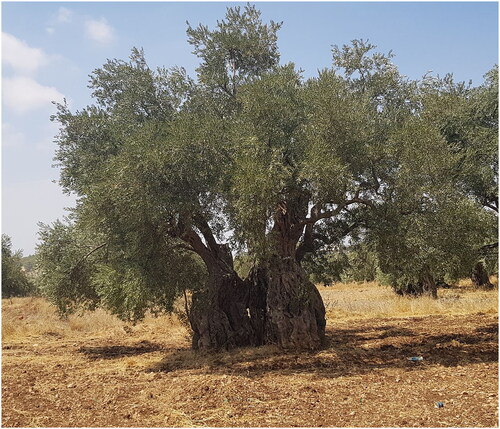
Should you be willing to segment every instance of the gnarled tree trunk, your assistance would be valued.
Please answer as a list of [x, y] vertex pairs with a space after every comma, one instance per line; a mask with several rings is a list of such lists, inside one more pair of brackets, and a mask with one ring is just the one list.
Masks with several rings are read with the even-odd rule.
[[219, 271], [210, 274], [206, 289], [194, 293], [189, 317], [193, 333], [193, 339], [192, 344], [194, 349], [227, 349], [238, 346], [256, 345], [257, 343], [247, 310], [247, 303], [248, 287], [235, 272]]
[[310, 282], [306, 273], [295, 259], [274, 257], [269, 261], [253, 268], [247, 279], [249, 286], [249, 296], [248, 305], [251, 321], [258, 344], [277, 344], [284, 348], [303, 349], [317, 349], [324, 343], [326, 322], [325, 315], [325, 308], [320, 294], [315, 285]]
[[483, 264], [480, 260], [475, 266], [473, 270], [471, 275], [471, 279], [474, 285], [479, 288], [489, 289], [493, 288], [493, 284], [489, 280], [489, 276]]
[[323, 345], [325, 334], [325, 308], [321, 297], [315, 286], [310, 282], [297, 257], [297, 244], [303, 232], [303, 226], [300, 222], [307, 212], [307, 205], [295, 200], [295, 204], [290, 206], [285, 201], [280, 205], [274, 216], [274, 225], [270, 236], [271, 252], [267, 259], [260, 262], [260, 266], [254, 269], [249, 277], [250, 283], [250, 294], [249, 309], [256, 331], [263, 335], [265, 343], [277, 344], [284, 348], [305, 349], [316, 349]]
[[275, 258], [270, 264], [268, 277], [266, 335], [267, 342], [278, 344], [284, 348], [313, 349], [319, 348], [324, 342], [326, 321], [325, 316], [325, 308], [321, 297], [317, 289], [309, 280], [304, 270], [294, 258], [285, 259]]
[[234, 269], [233, 258], [229, 249], [226, 245], [217, 243], [207, 222], [199, 216], [195, 219], [199, 229], [205, 238], [206, 244], [201, 240], [200, 236], [191, 229], [187, 229], [181, 236], [203, 260], [207, 268], [208, 274], [208, 279], [204, 289], [193, 293], [192, 302], [189, 318], [193, 332], [192, 347], [198, 349], [218, 350], [241, 346], [253, 345], [257, 343], [247, 309], [248, 293], [248, 286], [238, 275]]
[[325, 309], [321, 296], [316, 288], [309, 280], [296, 255], [297, 245], [304, 228], [303, 220], [307, 214], [307, 199], [304, 204], [298, 204], [289, 210], [285, 201], [278, 209], [274, 218], [275, 223], [270, 236], [271, 252], [258, 266], [253, 268], [247, 279], [243, 282], [234, 270], [231, 253], [225, 246], [217, 244], [204, 219], [196, 218], [197, 226], [205, 238], [205, 244], [195, 232], [189, 229], [182, 237], [203, 259], [209, 273], [209, 279], [205, 288], [193, 294], [190, 320], [193, 331], [193, 349], [216, 349], [265, 344], [278, 344], [284, 348], [305, 349], [319, 348], [323, 343], [325, 335]]

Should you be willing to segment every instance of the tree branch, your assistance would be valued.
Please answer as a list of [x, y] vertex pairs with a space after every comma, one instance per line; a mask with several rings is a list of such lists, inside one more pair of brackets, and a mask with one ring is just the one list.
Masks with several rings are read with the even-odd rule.
[[185, 242], [186, 243], [178, 243], [174, 245], [174, 247], [182, 249], [193, 252], [195, 252], [195, 249], [191, 246]]
[[490, 204], [489, 202], [485, 201], [483, 203], [484, 206], [489, 208], [493, 210], [498, 213], [498, 206], [496, 205]]
[[75, 267], [81, 264], [82, 263], [89, 257], [98, 250], [102, 248], [108, 244], [107, 242], [104, 243], [99, 245], [82, 257], [78, 262]]
[[[305, 227], [304, 236], [303, 240], [298, 247], [296, 251], [296, 259], [299, 263], [303, 259], [306, 253], [314, 250], [314, 244], [313, 233], [314, 223], [307, 223]], [[319, 215], [321, 209], [319, 204], [315, 204], [311, 209], [311, 217]]]
[[99, 245], [85, 255], [75, 264], [73, 268], [70, 269], [70, 277], [73, 278], [73, 276], [78, 275], [78, 271], [77, 271], [84, 262], [89, 257], [94, 253], [108, 244], [107, 242], [104, 243]]
[[483, 256], [485, 256], [491, 253], [496, 249], [498, 249], [498, 247], [499, 243], [497, 242], [495, 243], [484, 245], [478, 249], [478, 253]]
[[371, 201], [359, 198], [359, 191], [357, 191], [354, 198], [347, 200], [342, 203], [338, 205], [336, 209], [322, 212], [318, 209], [315, 214], [311, 209], [311, 216], [305, 219], [297, 225], [302, 226], [309, 224], [313, 224], [322, 219], [329, 218], [334, 216], [338, 214], [345, 208], [352, 204], [358, 203], [366, 205], [372, 208], [375, 207]]
[[314, 245], [313, 232], [314, 224], [310, 223], [306, 225], [303, 240], [297, 248], [296, 251], [296, 261], [300, 263], [306, 254], [306, 253], [314, 251]]
[[198, 213], [193, 216], [195, 226], [199, 229], [206, 241], [209, 249], [214, 252], [217, 252], [219, 248], [219, 244], [218, 244], [208, 223], [204, 217]]

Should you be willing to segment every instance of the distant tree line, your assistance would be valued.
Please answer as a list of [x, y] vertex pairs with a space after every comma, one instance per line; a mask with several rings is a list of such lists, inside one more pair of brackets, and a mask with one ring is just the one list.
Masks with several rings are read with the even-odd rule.
[[12, 251], [12, 245], [11, 238], [5, 234], [2, 234], [2, 283], [1, 287], [2, 293], [2, 298], [7, 298], [21, 296], [26, 296], [34, 294], [36, 290], [34, 283], [28, 276], [22, 262], [22, 251]]
[[[311, 281], [316, 284], [333, 285], [338, 282], [365, 282], [376, 281], [383, 285], [392, 286], [396, 293], [403, 295], [421, 295], [425, 292], [423, 288], [413, 284], [406, 283], [401, 286], [394, 282], [390, 275], [384, 273], [380, 267], [376, 251], [370, 248], [367, 242], [357, 243], [358, 244], [344, 246], [340, 249], [329, 249], [317, 252], [304, 261], [304, 267], [309, 274]], [[478, 250], [474, 265], [465, 269], [456, 276], [446, 274], [436, 280], [437, 288], [441, 287], [448, 288], [460, 279], [469, 278], [476, 287], [488, 289], [494, 287], [490, 280], [490, 274], [498, 275], [498, 245], [494, 243]]]

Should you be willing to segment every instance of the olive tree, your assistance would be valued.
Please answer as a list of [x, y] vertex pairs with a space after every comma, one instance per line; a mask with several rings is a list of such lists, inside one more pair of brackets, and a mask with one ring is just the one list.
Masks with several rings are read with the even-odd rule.
[[[392, 55], [375, 52], [375, 47], [361, 40], [333, 50], [333, 65], [307, 81], [293, 64], [280, 64], [276, 36], [281, 24], [261, 22], [260, 13], [251, 5], [229, 9], [215, 29], [188, 26], [188, 39], [200, 61], [195, 80], [181, 68], [150, 70], [142, 51], [134, 49], [129, 61], [111, 60], [92, 73], [90, 82], [95, 104], [73, 113], [63, 104], [54, 118], [61, 124], [56, 159], [61, 169], [61, 186], [79, 197], [68, 223], [42, 227], [39, 254], [44, 288], [63, 311], [79, 305], [103, 305], [123, 318], [140, 319], [146, 310], [171, 311], [174, 300], [188, 289], [193, 292], [189, 312], [194, 348], [213, 349], [272, 343], [288, 348], [318, 348], [325, 337], [325, 309], [319, 293], [301, 263], [320, 246], [340, 242], [355, 230], [365, 231], [379, 219], [387, 219], [386, 211], [417, 213], [422, 197], [436, 202], [438, 186], [427, 187], [428, 168], [432, 177], [448, 165], [449, 148], [435, 126], [422, 119], [422, 98], [419, 85], [402, 76], [392, 62]], [[240, 263], [235, 270], [234, 253], [245, 253], [248, 275], [242, 279]], [[442, 182], [455, 189], [444, 174]], [[425, 144], [415, 145], [416, 134]]]
[[428, 293], [437, 298], [436, 280], [446, 278], [452, 280], [469, 275], [473, 267], [481, 272], [480, 250], [497, 242], [498, 185], [498, 94], [497, 73], [495, 68], [487, 74], [485, 83], [477, 88], [454, 82], [450, 74], [443, 78], [426, 76], [419, 84], [416, 113], [392, 138], [395, 150], [399, 151], [399, 171], [391, 188], [391, 193], [372, 220], [371, 237], [376, 243], [382, 270], [389, 274], [394, 288], [401, 293]]
[[[60, 105], [55, 119], [61, 124], [56, 158], [61, 168], [61, 184], [66, 191], [78, 194], [78, 204], [72, 214], [72, 227], [91, 240], [94, 247], [81, 246], [77, 237], [70, 247], [85, 250], [66, 258], [64, 247], [56, 253], [60, 226], [46, 227], [42, 232], [43, 244], [39, 248], [40, 261], [45, 267], [47, 288], [77, 304], [80, 292], [124, 317], [141, 317], [146, 308], [157, 306], [158, 293], [164, 293], [163, 307], [169, 309], [180, 282], [193, 291], [190, 319], [194, 334], [193, 347], [215, 348], [256, 343], [245, 303], [245, 285], [233, 268], [233, 257], [224, 237], [225, 215], [233, 149], [230, 127], [239, 108], [235, 99], [237, 87], [274, 65], [278, 59], [275, 34], [280, 24], [263, 25], [255, 8], [248, 6], [242, 11], [238, 8], [228, 9], [226, 20], [218, 23], [217, 29], [210, 31], [206, 27], [188, 28], [189, 41], [202, 61], [196, 83], [181, 68], [150, 70], [141, 50], [133, 49], [130, 61], [111, 60], [91, 74], [90, 85], [96, 103], [72, 114], [65, 105]], [[67, 294], [51, 271], [50, 261], [59, 266], [73, 284], [77, 295]], [[179, 278], [182, 272], [198, 273], [191, 268], [198, 262], [204, 265], [202, 287], [198, 287], [196, 279]], [[91, 272], [87, 279], [77, 276], [85, 264]], [[78, 286], [80, 281], [85, 281], [85, 289]]]

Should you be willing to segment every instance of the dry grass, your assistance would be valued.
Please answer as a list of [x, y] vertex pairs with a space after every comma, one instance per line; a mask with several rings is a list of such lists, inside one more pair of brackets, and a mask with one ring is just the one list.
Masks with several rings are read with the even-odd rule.
[[[41, 298], [20, 298], [2, 301], [2, 427], [231, 427], [492, 427], [498, 424], [498, 348], [497, 291], [475, 291], [468, 282], [461, 282], [457, 287], [439, 291], [439, 300], [400, 298], [389, 289], [373, 283], [343, 284], [320, 288], [327, 308], [327, 344], [324, 349], [312, 352], [283, 351], [274, 346], [244, 348], [213, 354], [191, 351], [188, 331], [176, 316], [148, 317], [141, 323], [131, 327], [101, 310], [60, 320], [52, 306]], [[424, 356], [423, 362], [409, 362], [408, 356]], [[434, 408], [437, 400], [446, 403], [443, 409]]]
[[[494, 314], [498, 313], [498, 278], [492, 278], [495, 288], [489, 291], [475, 289], [468, 279], [449, 289], [439, 289], [437, 300], [427, 297], [402, 297], [395, 294], [391, 288], [382, 286], [375, 282], [357, 283], [340, 283], [327, 287], [319, 285], [318, 288], [324, 300], [328, 319], [333, 321], [359, 319], [424, 316], [431, 315], [459, 315], [479, 313]], [[2, 341], [14, 341], [37, 336], [51, 336], [60, 338], [77, 336], [83, 333], [95, 336], [129, 333], [139, 333], [146, 338], [152, 332], [158, 335], [165, 335], [175, 340], [186, 342], [189, 332], [176, 316], [164, 316], [157, 318], [148, 315], [143, 323], [133, 326], [121, 321], [103, 310], [72, 315], [64, 319], [60, 318], [51, 304], [44, 299], [31, 297], [23, 298], [4, 299], [2, 306]]]
[[133, 333], [146, 337], [152, 332], [167, 335], [174, 340], [184, 340], [187, 335], [187, 330], [176, 316], [153, 317], [148, 315], [143, 322], [134, 326], [120, 320], [113, 315], [101, 309], [91, 312], [70, 315], [66, 318], [60, 318], [53, 305], [43, 298], [31, 297], [27, 298], [2, 299], [2, 342], [10, 342], [21, 341], [27, 338], [34, 337], [76, 338], [84, 334], [94, 337], [107, 337]]
[[72, 315], [65, 319], [60, 318], [51, 304], [42, 298], [30, 297], [28, 298], [20, 298], [4, 299], [2, 307], [2, 341], [13, 341], [27, 337], [44, 336], [65, 337], [84, 332], [98, 334], [104, 332], [122, 331], [125, 324], [104, 310], [100, 310], [90, 313]]
[[488, 291], [475, 289], [469, 280], [460, 281], [459, 284], [449, 289], [438, 289], [438, 300], [426, 296], [420, 297], [404, 297], [396, 295], [390, 287], [384, 287], [375, 282], [357, 283], [339, 283], [331, 287], [318, 286], [325, 303], [328, 318], [333, 320], [346, 319], [359, 319], [397, 317], [406, 317], [436, 315], [459, 315], [479, 313], [494, 314], [498, 313], [498, 278], [492, 278], [495, 288]]

